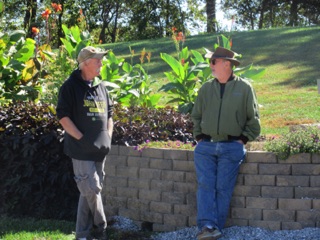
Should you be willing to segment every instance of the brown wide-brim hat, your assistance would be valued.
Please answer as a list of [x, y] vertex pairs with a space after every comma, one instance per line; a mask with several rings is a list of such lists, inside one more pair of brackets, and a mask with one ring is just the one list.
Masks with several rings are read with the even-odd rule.
[[92, 47], [93, 46], [88, 46], [84, 48], [79, 52], [77, 59], [78, 63], [79, 64], [91, 58], [100, 59], [101, 59], [107, 54], [108, 50], [103, 51], [98, 48]]
[[240, 64], [240, 63], [235, 57], [237, 54], [234, 52], [225, 48], [221, 47], [217, 47], [215, 51], [213, 52], [207, 50], [207, 53], [205, 54], [205, 58], [216, 59], [225, 59], [232, 62], [235, 66], [239, 66]]

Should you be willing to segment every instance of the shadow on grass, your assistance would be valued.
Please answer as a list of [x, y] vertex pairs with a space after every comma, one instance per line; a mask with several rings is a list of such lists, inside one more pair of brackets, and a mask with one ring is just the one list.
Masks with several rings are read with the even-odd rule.
[[[0, 239], [7, 239], [3, 237], [9, 236], [10, 239], [20, 240], [33, 239], [39, 239], [32, 236], [41, 236], [41, 240], [50, 239], [62, 239], [56, 236], [62, 235], [64, 239], [75, 239], [74, 232], [75, 228], [75, 224], [74, 222], [59, 220], [37, 220], [33, 218], [15, 218], [4, 216], [0, 216]], [[141, 231], [120, 230], [112, 226], [117, 222], [113, 220], [109, 220], [108, 223], [107, 234], [109, 240], [152, 240], [151, 235], [154, 233], [147, 230]], [[48, 237], [42, 237], [42, 235], [46, 235]]]
[[51, 220], [37, 220], [33, 218], [10, 218], [12, 217], [1, 216], [0, 219], [0, 237], [8, 233], [29, 232], [34, 232], [49, 231], [51, 232], [58, 231], [64, 234], [71, 234], [72, 232], [75, 228], [75, 223], [67, 221]]

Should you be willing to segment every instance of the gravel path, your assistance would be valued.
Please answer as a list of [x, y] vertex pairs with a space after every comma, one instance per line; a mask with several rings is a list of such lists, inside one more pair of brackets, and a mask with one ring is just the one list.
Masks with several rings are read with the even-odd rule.
[[[320, 240], [320, 228], [307, 228], [300, 230], [290, 230], [272, 231], [260, 228], [248, 227], [243, 227], [233, 226], [223, 230], [223, 236], [218, 240]], [[156, 233], [152, 236], [152, 240], [196, 240], [197, 227], [191, 227], [172, 232]], [[124, 230], [139, 231], [140, 229], [135, 225], [133, 221], [127, 218], [119, 216], [114, 216], [113, 219], [116, 220], [112, 227]]]
[[[306, 228], [302, 230], [293, 230], [271, 231], [259, 228], [249, 227], [239, 227], [236, 226], [227, 228], [223, 232], [223, 237], [219, 238], [219, 240], [320, 240], [320, 228]], [[173, 232], [166, 233], [162, 233], [158, 235], [153, 238], [155, 240], [196, 240], [196, 227], [191, 227], [193, 228], [188, 228]]]

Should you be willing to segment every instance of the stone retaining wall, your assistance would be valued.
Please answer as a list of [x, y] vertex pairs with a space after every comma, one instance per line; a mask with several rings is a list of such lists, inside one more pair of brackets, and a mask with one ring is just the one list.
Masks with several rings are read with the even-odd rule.
[[[131, 219], [142, 226], [149, 226], [154, 231], [172, 231], [183, 228], [196, 225], [196, 179], [193, 160], [193, 151], [183, 150], [155, 149], [145, 149], [141, 152], [135, 150], [131, 147], [119, 146], [112, 146], [112, 150], [106, 160], [106, 176], [103, 194], [106, 212], [108, 216], [120, 215]], [[298, 154], [284, 161], [277, 160], [276, 156], [272, 153], [266, 152], [248, 152], [246, 161], [242, 164], [230, 207], [230, 214], [226, 225], [262, 227], [272, 230], [288, 230], [301, 229], [307, 227], [320, 227], [320, 154]]]

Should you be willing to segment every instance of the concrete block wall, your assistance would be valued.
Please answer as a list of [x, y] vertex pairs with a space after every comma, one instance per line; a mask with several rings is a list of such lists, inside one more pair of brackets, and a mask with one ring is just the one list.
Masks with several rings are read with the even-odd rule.
[[[153, 231], [172, 231], [183, 228], [196, 225], [196, 178], [193, 159], [193, 151], [183, 150], [157, 149], [145, 149], [140, 152], [131, 147], [119, 146], [112, 146], [112, 150], [108, 156], [105, 167], [106, 175], [103, 196], [107, 216], [120, 215], [134, 220], [138, 225], [151, 227]], [[230, 207], [230, 212], [226, 226], [247, 226], [260, 227], [272, 230], [293, 230], [308, 227], [320, 227], [320, 154], [299, 154], [280, 162], [273, 153], [263, 152], [248, 152], [246, 161], [242, 164]]]

